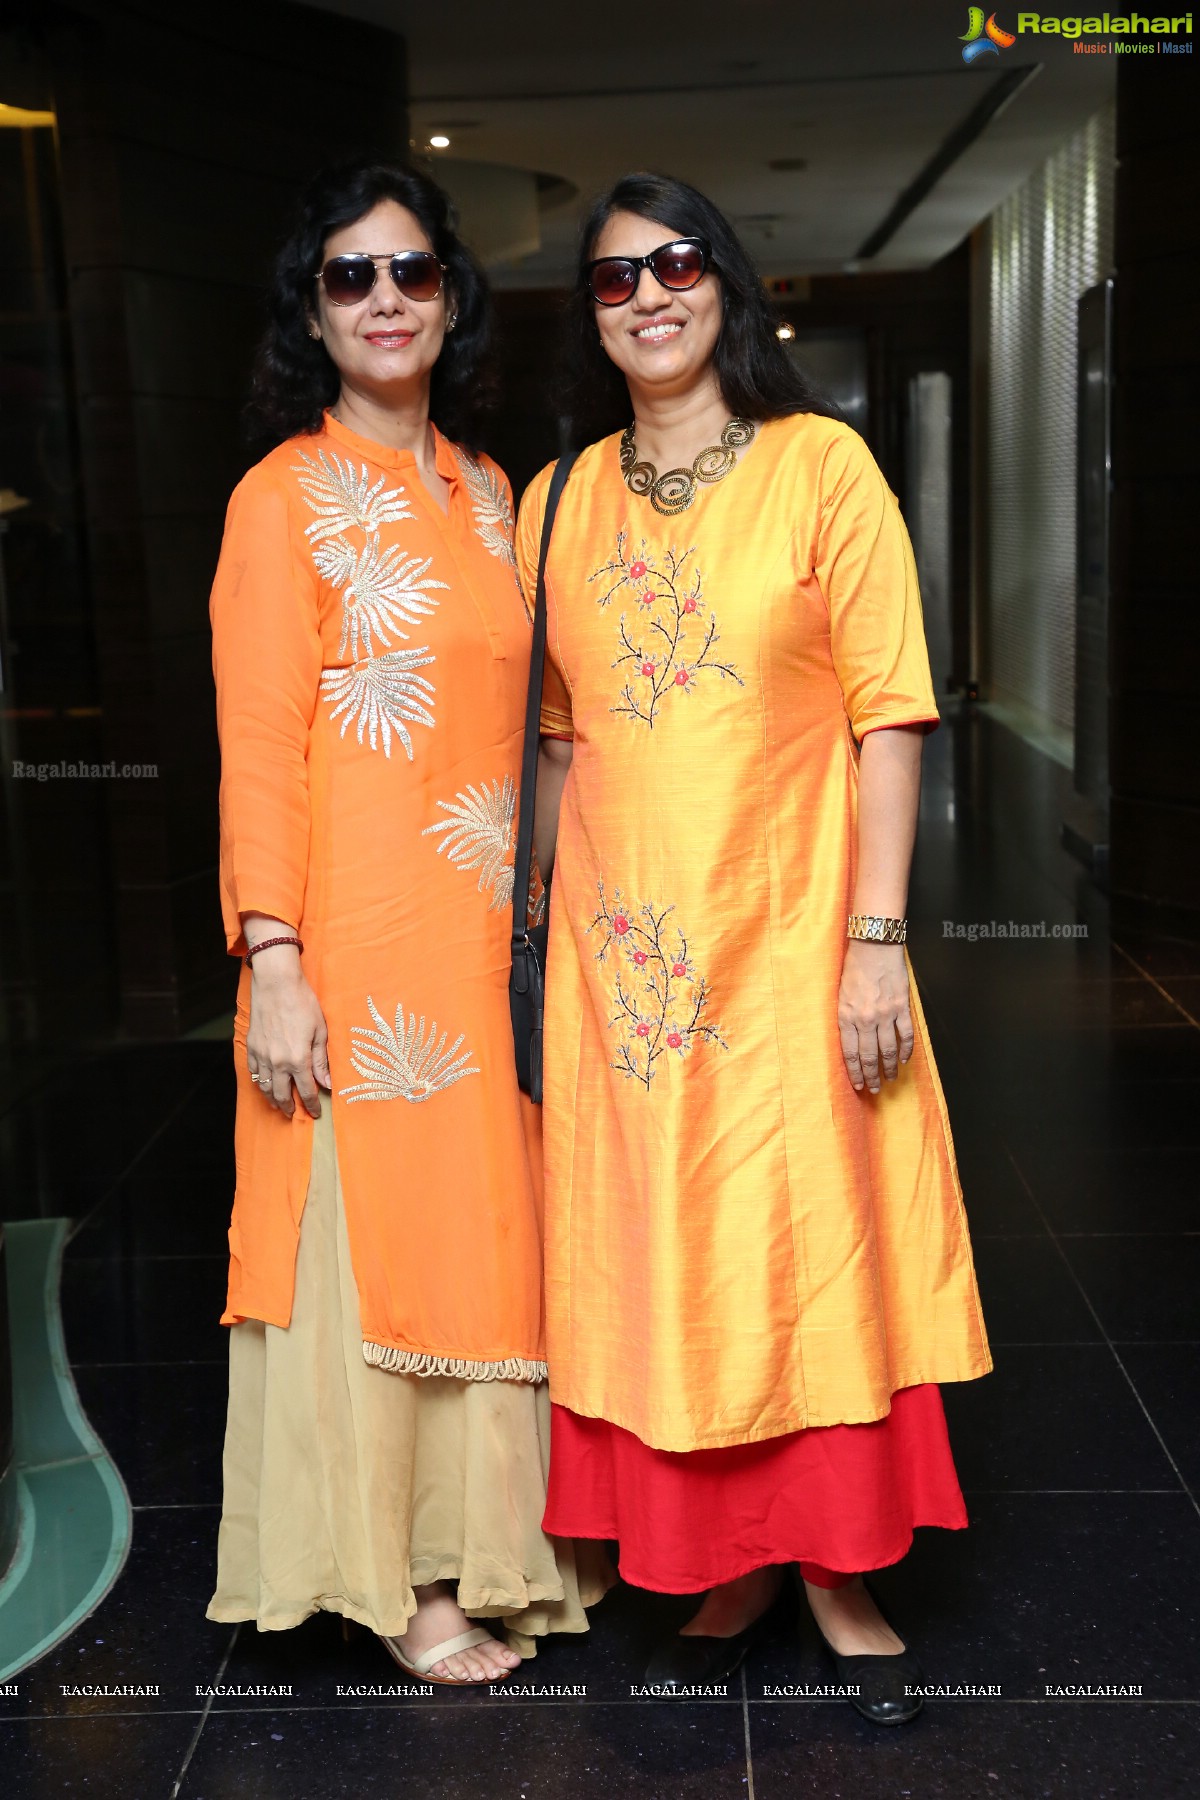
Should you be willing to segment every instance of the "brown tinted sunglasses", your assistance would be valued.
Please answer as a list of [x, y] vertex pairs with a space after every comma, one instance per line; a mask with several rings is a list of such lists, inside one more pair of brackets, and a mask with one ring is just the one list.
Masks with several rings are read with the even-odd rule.
[[585, 265], [584, 276], [592, 299], [602, 306], [617, 306], [627, 303], [636, 292], [642, 268], [649, 268], [658, 282], [665, 288], [675, 291], [686, 291], [699, 283], [711, 264], [711, 249], [704, 240], [697, 238], [681, 238], [661, 245], [647, 255], [639, 257], [606, 257], [594, 260]]
[[379, 264], [385, 264], [397, 289], [406, 299], [419, 302], [433, 300], [441, 292], [445, 267], [431, 252], [408, 251], [374, 256], [363, 253], [351, 253], [330, 259], [313, 277], [323, 285], [328, 300], [336, 306], [350, 306], [366, 298], [375, 286]]

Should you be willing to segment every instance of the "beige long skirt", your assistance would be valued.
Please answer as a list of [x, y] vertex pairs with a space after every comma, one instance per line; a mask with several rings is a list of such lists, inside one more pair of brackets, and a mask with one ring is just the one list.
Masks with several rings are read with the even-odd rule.
[[224, 1498], [218, 1545], [218, 1581], [206, 1616], [220, 1622], [256, 1621], [260, 1630], [290, 1629], [318, 1610], [338, 1612], [383, 1635], [401, 1635], [417, 1607], [412, 1588], [442, 1579], [457, 1581], [459, 1605], [471, 1616], [502, 1620], [511, 1647], [528, 1658], [544, 1633], [587, 1631], [585, 1607], [598, 1601], [616, 1578], [600, 1545], [549, 1538], [541, 1531], [551, 1439], [548, 1384], [392, 1373], [365, 1363], [328, 1095], [313, 1130], [313, 1158], [297, 1261], [292, 1324], [286, 1329], [250, 1320], [231, 1328], [228, 1418], [223, 1460]]

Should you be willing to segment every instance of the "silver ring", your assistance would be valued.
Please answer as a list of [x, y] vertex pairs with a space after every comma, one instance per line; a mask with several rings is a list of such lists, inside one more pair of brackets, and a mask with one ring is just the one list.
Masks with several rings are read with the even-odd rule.
[[265, 1075], [254, 1078], [262, 1088], [270, 1088], [272, 1084], [272, 1077]]

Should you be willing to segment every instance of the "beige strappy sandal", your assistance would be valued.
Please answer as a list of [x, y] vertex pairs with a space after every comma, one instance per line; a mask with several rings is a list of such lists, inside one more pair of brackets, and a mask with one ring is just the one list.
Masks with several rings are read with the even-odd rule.
[[[429, 1672], [434, 1665], [445, 1658], [462, 1650], [475, 1647], [489, 1641], [499, 1643], [492, 1633], [480, 1626], [437, 1644], [410, 1662], [391, 1639], [383, 1636], [380, 1640], [399, 1667], [412, 1678], [418, 1681], [465, 1687], [477, 1687], [485, 1684], [474, 1679], [435, 1675]], [[512, 1669], [505, 1669], [500, 1675], [487, 1678], [488, 1682], [506, 1680], [512, 1673]]]

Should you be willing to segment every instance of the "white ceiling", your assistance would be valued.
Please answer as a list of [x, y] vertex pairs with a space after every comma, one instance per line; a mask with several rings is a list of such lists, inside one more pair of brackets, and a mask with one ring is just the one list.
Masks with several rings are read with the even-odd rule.
[[[1041, 69], [925, 199], [868, 268], [920, 268], [944, 254], [1112, 96], [1115, 58], [1074, 53], [1069, 40], [1021, 35], [1012, 48], [967, 67], [960, 53], [967, 8], [953, 0], [854, 0], [604, 0], [589, 7], [565, 1], [506, 6], [463, 0], [297, 0], [393, 28], [408, 40], [412, 134], [418, 146], [443, 127], [453, 142], [435, 158], [505, 164], [562, 176], [579, 190], [580, 201], [545, 214], [540, 251], [491, 271], [500, 287], [539, 286], [564, 282], [571, 267], [579, 203], [630, 168], [651, 167], [681, 176], [703, 189], [732, 216], [767, 276], [841, 271], [912, 179], [1003, 73], [1018, 64], [1041, 62]], [[774, 172], [770, 160], [796, 157], [807, 162], [800, 172]], [[998, 22], [1012, 29], [1017, 15], [1002, 9]]]

